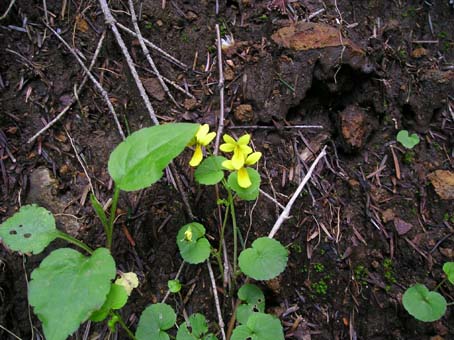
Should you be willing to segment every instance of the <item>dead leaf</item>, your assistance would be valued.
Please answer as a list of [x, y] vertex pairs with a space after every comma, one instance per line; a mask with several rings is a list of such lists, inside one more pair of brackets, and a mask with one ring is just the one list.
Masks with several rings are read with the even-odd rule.
[[416, 49], [412, 51], [411, 56], [414, 58], [420, 58], [427, 55], [428, 53], [428, 52], [425, 48], [419, 47], [421, 48], [416, 48]]
[[76, 28], [80, 31], [84, 33], [85, 33], [88, 31], [89, 27], [87, 21], [84, 19], [82, 15], [77, 15], [76, 18]]
[[156, 78], [148, 78], [142, 81], [147, 93], [154, 98], [159, 101], [163, 101], [165, 98], [165, 92], [162, 87], [158, 79]]
[[400, 235], [404, 235], [410, 231], [413, 227], [413, 225], [409, 223], [408, 223], [403, 220], [399, 218], [395, 218], [394, 221], [394, 225], [398, 234]]
[[272, 35], [272, 40], [279, 45], [284, 47], [293, 49], [298, 51], [339, 46], [347, 46], [358, 52], [364, 53], [362, 50], [348, 39], [342, 37], [340, 32], [338, 29], [326, 24], [318, 23], [302, 22], [297, 24], [281, 28]]
[[442, 199], [446, 200], [450, 200], [454, 199], [454, 173], [450, 171], [446, 170], [436, 170], [427, 176], [433, 185], [436, 192], [440, 197]]
[[394, 220], [395, 216], [395, 215], [394, 211], [390, 208], [388, 209], [386, 209], [382, 214], [382, 219], [384, 223], [386, 223], [390, 221]]

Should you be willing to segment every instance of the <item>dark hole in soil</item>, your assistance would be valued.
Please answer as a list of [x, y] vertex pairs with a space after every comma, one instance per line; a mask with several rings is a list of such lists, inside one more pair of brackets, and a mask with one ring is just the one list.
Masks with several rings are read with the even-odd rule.
[[410, 104], [404, 104], [402, 108], [403, 120], [403, 124], [406, 126], [410, 126], [414, 125], [416, 115]]

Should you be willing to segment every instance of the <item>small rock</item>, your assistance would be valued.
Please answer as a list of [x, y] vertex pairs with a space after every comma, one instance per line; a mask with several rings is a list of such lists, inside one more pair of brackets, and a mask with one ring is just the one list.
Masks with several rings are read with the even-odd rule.
[[440, 253], [444, 255], [445, 256], [450, 259], [454, 259], [454, 250], [451, 248], [444, 248], [440, 247], [439, 249]]
[[198, 15], [192, 11], [188, 11], [186, 14], [186, 19], [190, 21], [193, 21], [197, 19], [198, 17]]
[[343, 141], [346, 146], [348, 151], [359, 150], [364, 146], [367, 136], [367, 117], [362, 109], [354, 105], [349, 105], [345, 110], [340, 113], [340, 127]]
[[162, 86], [157, 78], [149, 78], [143, 80], [143, 84], [147, 93], [154, 98], [159, 101], [163, 101], [165, 98], [165, 92], [162, 87]]
[[195, 109], [198, 105], [197, 100], [194, 98], [187, 98], [186, 100], [185, 98], [183, 105], [186, 110], [191, 111]]
[[394, 225], [398, 234], [400, 235], [404, 235], [410, 231], [413, 227], [413, 225], [409, 223], [408, 223], [403, 220], [399, 218], [395, 218], [394, 221]]
[[162, 27], [163, 25], [163, 24], [162, 20], [157, 20], [156, 22], [157, 26]]
[[440, 197], [442, 199], [446, 200], [450, 200], [454, 199], [454, 173], [450, 171], [446, 170], [436, 170], [427, 176], [433, 185], [436, 192]]
[[228, 67], [226, 67], [224, 71], [224, 76], [225, 80], [230, 81], [234, 79], [235, 75], [235, 73], [232, 68]]
[[234, 118], [239, 122], [250, 122], [254, 119], [254, 115], [252, 107], [250, 104], [242, 104], [235, 108], [234, 113]]

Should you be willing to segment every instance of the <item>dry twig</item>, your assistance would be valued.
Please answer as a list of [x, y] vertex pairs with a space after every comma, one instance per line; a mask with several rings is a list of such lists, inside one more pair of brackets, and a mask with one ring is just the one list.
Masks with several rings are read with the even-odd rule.
[[218, 317], [220, 330], [221, 330], [222, 340], [226, 340], [226, 336], [224, 328], [225, 326], [222, 316], [219, 300], [219, 297], [218, 297], [216, 284], [213, 272], [209, 259], [205, 262], [207, 262], [207, 266], [208, 268], [212, 286], [213, 293], [215, 300], [216, 309]]
[[219, 75], [219, 79], [220, 101], [220, 109], [218, 121], [218, 126], [214, 150], [213, 154], [217, 155], [220, 141], [220, 137], [223, 131], [224, 125], [224, 79], [223, 70], [222, 53], [220, 33], [219, 25], [216, 23], [215, 30], [216, 28], [217, 44], [218, 65]]
[[105, 100], [108, 107], [113, 116], [115, 122], [120, 135], [121, 135], [122, 139], [125, 139], [125, 135], [118, 119], [118, 117], [112, 104], [107, 93], [95, 77], [94, 77], [74, 50], [56, 31], [52, 29], [49, 25], [45, 24], [48, 29], [57, 37], [74, 56], [83, 69]]
[[294, 203], [300, 194], [302, 190], [311, 177], [314, 170], [318, 163], [326, 154], [326, 146], [325, 146], [314, 161], [305, 176], [287, 204], [284, 210], [279, 217], [268, 236], [269, 238], [273, 238], [277, 232], [280, 228], [282, 224], [289, 216], [290, 211]]
[[[70, 102], [60, 113], [33, 136], [26, 143], [31, 143], [39, 136], [46, 131], [56, 123], [76, 102], [77, 98], [80, 94], [88, 78], [88, 74], [85, 75], [81, 83], [75, 91], [76, 96], [75, 94], [72, 98]], [[105, 37], [105, 31], [104, 31], [99, 41], [93, 57], [90, 65], [89, 66], [88, 70], [90, 73], [97, 59], [99, 53], [101, 49], [103, 41]]]

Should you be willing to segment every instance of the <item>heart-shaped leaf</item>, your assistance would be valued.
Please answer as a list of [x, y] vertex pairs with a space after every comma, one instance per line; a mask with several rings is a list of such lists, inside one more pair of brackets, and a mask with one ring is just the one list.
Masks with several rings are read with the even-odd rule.
[[231, 189], [233, 189], [240, 198], [246, 201], [250, 201], [258, 198], [261, 180], [260, 175], [255, 169], [251, 168], [246, 168], [251, 182], [251, 185], [247, 188], [242, 188], [238, 183], [238, 176], [237, 172], [233, 172], [229, 175], [228, 180], [228, 184]]
[[218, 339], [214, 335], [210, 334], [205, 335], [208, 331], [208, 327], [206, 319], [204, 315], [198, 313], [192, 314], [189, 318], [189, 326], [186, 322], [179, 327], [177, 334], [176, 340], [199, 340]]
[[222, 166], [222, 162], [226, 160], [226, 158], [221, 156], [210, 156], [203, 161], [196, 170], [194, 174], [195, 178], [200, 184], [207, 185], [213, 185], [219, 183], [224, 177], [224, 170]]
[[205, 261], [210, 256], [211, 247], [208, 241], [204, 236], [205, 234], [205, 230], [204, 226], [198, 223], [194, 222], [186, 225], [182, 227], [179, 231], [177, 235], [177, 244], [181, 255], [184, 260], [189, 263], [193, 264], [197, 264]]
[[454, 262], [446, 262], [443, 266], [443, 270], [446, 275], [447, 275], [447, 279], [453, 284], [454, 284]]
[[96, 311], [90, 316], [90, 320], [97, 322], [103, 321], [109, 314], [111, 310], [121, 309], [126, 303], [128, 299], [128, 295], [124, 287], [120, 285], [116, 284], [111, 284], [111, 288], [103, 305], [100, 309]]
[[110, 174], [119, 188], [125, 191], [130, 191], [139, 190], [147, 187], [159, 180], [162, 176], [162, 172], [165, 168], [175, 157], [179, 155], [194, 136], [199, 126], [198, 124], [182, 123], [171, 123], [142, 129], [133, 133], [114, 149], [110, 156], [108, 164], [108, 169]]
[[98, 248], [91, 256], [87, 257], [75, 250], [68, 248], [61, 248], [50, 253], [32, 273], [29, 288], [29, 302], [34, 308], [35, 313], [42, 322], [45, 336], [47, 340], [64, 340], [72, 333], [97, 310], [101, 308], [111, 287], [111, 281], [115, 276], [116, 272], [114, 260], [106, 248]]
[[18, 251], [25, 253], [32, 253], [37, 254], [43, 251], [45, 247], [53, 241], [57, 237], [58, 233], [55, 224], [55, 220], [52, 214], [44, 208], [33, 205], [26, 205], [0, 225], [0, 237], [3, 241], [11, 250]]
[[396, 140], [400, 143], [407, 149], [411, 149], [418, 144], [419, 144], [420, 140], [419, 136], [418, 135], [414, 133], [410, 135], [408, 131], [406, 130], [401, 130], [397, 135]]
[[441, 318], [445, 313], [447, 306], [446, 299], [440, 294], [433, 291], [429, 291], [425, 285], [421, 284], [415, 284], [406, 290], [402, 299], [403, 305], [407, 312], [420, 321], [429, 322], [435, 321]]
[[279, 320], [272, 316], [268, 314], [262, 313], [253, 313], [249, 318], [246, 325], [241, 325], [235, 328], [232, 334], [231, 340], [284, 340], [284, 335], [283, 331], [282, 326]]
[[239, 298], [246, 303], [239, 305], [237, 309], [236, 316], [238, 321], [242, 324], [246, 324], [249, 318], [253, 313], [258, 312], [265, 312], [265, 298], [263, 293], [257, 285], [251, 284], [245, 284], [239, 289], [238, 294]]
[[252, 243], [252, 247], [242, 251], [239, 257], [239, 265], [242, 271], [247, 275], [257, 280], [268, 280], [277, 276], [285, 269], [288, 258], [288, 251], [281, 243], [276, 240], [266, 237], [262, 237], [257, 239]]
[[136, 333], [137, 340], [169, 340], [169, 336], [165, 331], [171, 328], [175, 324], [176, 320], [176, 315], [172, 307], [163, 303], [159, 303], [148, 306], [143, 312], [140, 318]]

